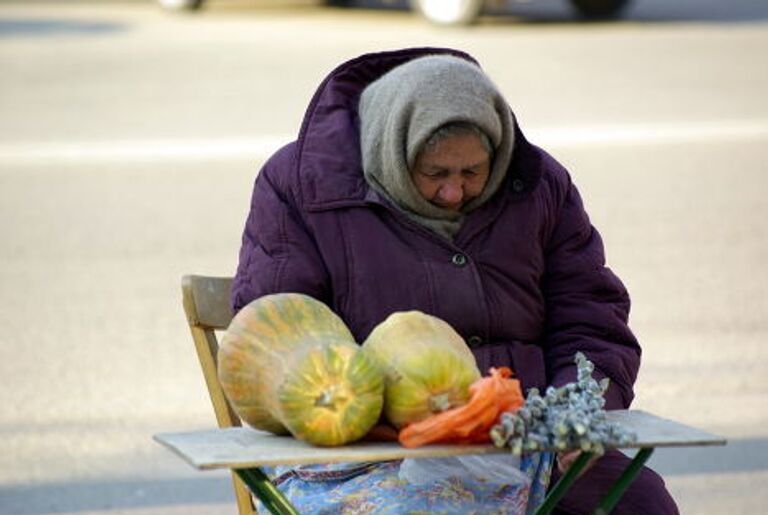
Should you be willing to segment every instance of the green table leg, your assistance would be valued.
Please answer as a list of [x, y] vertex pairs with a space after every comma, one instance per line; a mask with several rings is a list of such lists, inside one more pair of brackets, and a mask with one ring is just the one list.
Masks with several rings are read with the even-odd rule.
[[277, 515], [299, 515], [296, 509], [272, 483], [264, 472], [258, 468], [251, 468], [247, 469], [235, 469], [236, 473], [272, 514]]
[[536, 510], [535, 515], [548, 515], [555, 507], [562, 497], [563, 497], [584, 467], [585, 467], [594, 454], [587, 452], [581, 452], [574, 462], [551, 490], [540, 507]]
[[650, 457], [655, 448], [641, 448], [637, 454], [601, 501], [594, 513], [596, 515], [605, 515], [609, 514], [629, 486], [634, 480], [641, 470], [645, 463]]

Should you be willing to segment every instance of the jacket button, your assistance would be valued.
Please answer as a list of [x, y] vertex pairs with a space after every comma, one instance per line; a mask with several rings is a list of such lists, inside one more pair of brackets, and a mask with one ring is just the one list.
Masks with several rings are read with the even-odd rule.
[[522, 180], [518, 179], [514, 179], [512, 182], [512, 187], [514, 191], [518, 193], [522, 192], [525, 186], [524, 182]]
[[476, 347], [480, 346], [483, 342], [483, 338], [477, 335], [471, 335], [467, 340], [467, 342], [468, 346], [473, 348]]
[[457, 266], [462, 267], [467, 263], [467, 259], [466, 256], [460, 253], [459, 253], [452, 255], [452, 263]]

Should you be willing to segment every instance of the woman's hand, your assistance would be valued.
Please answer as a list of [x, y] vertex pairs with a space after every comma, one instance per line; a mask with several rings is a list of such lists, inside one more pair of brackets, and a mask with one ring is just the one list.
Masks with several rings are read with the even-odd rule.
[[[559, 473], [564, 475], [580, 455], [582, 451], [578, 450], [564, 452], [557, 453], [556, 461]], [[584, 467], [579, 473], [579, 478], [592, 467], [599, 457], [598, 455], [592, 456]]]

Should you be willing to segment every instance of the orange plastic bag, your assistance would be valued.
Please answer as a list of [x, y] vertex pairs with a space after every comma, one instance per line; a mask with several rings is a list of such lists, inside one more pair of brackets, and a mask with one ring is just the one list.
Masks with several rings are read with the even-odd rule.
[[463, 406], [445, 411], [418, 422], [408, 425], [400, 431], [398, 439], [404, 447], [416, 447], [432, 443], [484, 443], [490, 441], [489, 431], [503, 412], [517, 410], [525, 403], [519, 381], [512, 378], [512, 370], [506, 367], [490, 368], [490, 376], [482, 378], [470, 386], [470, 401]]

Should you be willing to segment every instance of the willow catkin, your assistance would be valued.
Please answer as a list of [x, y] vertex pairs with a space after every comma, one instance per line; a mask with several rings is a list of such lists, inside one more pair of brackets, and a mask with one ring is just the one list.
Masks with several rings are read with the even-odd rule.
[[595, 366], [579, 351], [575, 357], [577, 368], [577, 380], [557, 388], [549, 386], [542, 397], [537, 388], [530, 389], [524, 404], [518, 411], [503, 413], [498, 424], [491, 429], [491, 439], [496, 447], [508, 447], [516, 455], [530, 452], [579, 450], [599, 455], [604, 453], [606, 447], [618, 447], [630, 444], [638, 439], [636, 434], [617, 423], [608, 421], [603, 408], [605, 401], [603, 396], [609, 385], [608, 377], [598, 382], [591, 376]]

